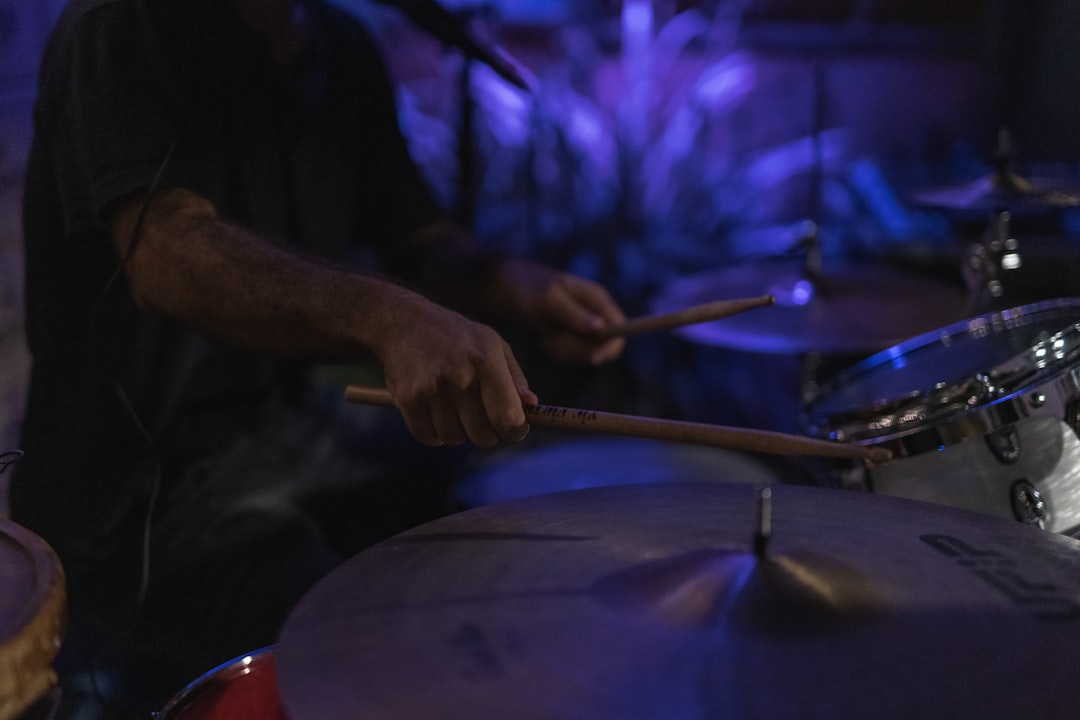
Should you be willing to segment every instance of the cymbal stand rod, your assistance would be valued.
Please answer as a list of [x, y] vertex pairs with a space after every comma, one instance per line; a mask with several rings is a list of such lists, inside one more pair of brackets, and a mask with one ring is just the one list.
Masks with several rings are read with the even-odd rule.
[[767, 548], [772, 532], [771, 486], [763, 485], [758, 488], [757, 496], [758, 524], [753, 540], [753, 552], [760, 558], [764, 558], [767, 553]]
[[1004, 189], [1017, 190], [1012, 170], [1014, 159], [1013, 145], [1010, 132], [1007, 127], [1001, 126], [997, 134], [997, 142], [994, 152], [993, 159], [995, 171], [995, 186]]
[[978, 314], [1000, 309], [1008, 306], [1001, 275], [1002, 257], [1007, 252], [1011, 234], [1010, 223], [1010, 212], [1003, 210], [995, 210], [991, 212], [989, 224], [980, 240], [971, 244], [965, 254], [964, 279], [969, 293], [970, 315]]
[[812, 215], [805, 230], [806, 234], [803, 240], [806, 248], [805, 270], [807, 279], [818, 289], [822, 275], [822, 252], [820, 242], [819, 228], [823, 219], [824, 153], [822, 137], [826, 120], [827, 80], [825, 64], [820, 58], [814, 58], [811, 67], [812, 91], [811, 126], [811, 139], [812, 163], [810, 179], [811, 188], [810, 206]]
[[809, 221], [804, 224], [805, 235], [802, 241], [805, 247], [806, 255], [804, 265], [804, 279], [811, 283], [815, 294], [820, 291], [823, 272], [822, 250], [820, 240], [818, 222]]

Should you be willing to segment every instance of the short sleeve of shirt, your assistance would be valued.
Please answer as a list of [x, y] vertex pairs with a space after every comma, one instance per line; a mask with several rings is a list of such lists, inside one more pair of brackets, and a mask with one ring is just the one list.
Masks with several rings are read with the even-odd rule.
[[176, 102], [165, 89], [161, 48], [155, 47], [160, 40], [140, 2], [77, 2], [70, 4], [55, 29], [42, 63], [38, 106], [36, 110], [36, 131], [52, 138], [51, 160], [63, 209], [65, 232], [69, 235], [100, 229], [103, 210], [111, 203], [149, 184], [179, 134]]
[[103, 213], [115, 201], [149, 186], [160, 173], [163, 186], [182, 186], [206, 196], [227, 216], [260, 232], [337, 257], [351, 245], [388, 243], [437, 219], [441, 212], [398, 127], [394, 95], [377, 45], [364, 27], [352, 16], [319, 0], [304, 0], [311, 20], [311, 49], [287, 68], [272, 63], [261, 41], [242, 25], [223, 0], [75, 0], [55, 30], [43, 64], [35, 131], [47, 138], [66, 236], [102, 231]]

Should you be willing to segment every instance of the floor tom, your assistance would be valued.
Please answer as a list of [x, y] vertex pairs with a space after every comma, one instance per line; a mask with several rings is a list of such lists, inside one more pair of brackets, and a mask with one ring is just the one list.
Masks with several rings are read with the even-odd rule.
[[156, 720], [286, 720], [280, 701], [277, 686], [274, 647], [268, 647], [232, 660], [217, 667], [198, 678], [173, 697], [157, 716]]

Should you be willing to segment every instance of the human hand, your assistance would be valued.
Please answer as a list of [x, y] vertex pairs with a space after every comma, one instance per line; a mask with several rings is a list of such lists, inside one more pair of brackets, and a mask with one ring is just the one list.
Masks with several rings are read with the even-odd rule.
[[525, 260], [507, 259], [500, 264], [497, 286], [501, 295], [508, 299], [511, 308], [531, 326], [542, 334], [544, 350], [559, 360], [600, 364], [618, 358], [626, 345], [622, 337], [603, 338], [600, 333], [606, 327], [624, 322], [626, 316], [604, 287], [598, 283]]
[[416, 295], [404, 294], [395, 305], [384, 337], [375, 350], [384, 368], [385, 382], [412, 435], [421, 443], [432, 446], [461, 444], [467, 439], [479, 447], [488, 448], [502, 440], [519, 442], [529, 431], [522, 405], [538, 403], [508, 345], [494, 330]]

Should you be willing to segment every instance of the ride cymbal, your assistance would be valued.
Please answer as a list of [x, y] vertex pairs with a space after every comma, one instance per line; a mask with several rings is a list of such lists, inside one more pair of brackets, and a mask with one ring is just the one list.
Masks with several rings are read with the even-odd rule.
[[772, 487], [771, 538], [760, 553], [752, 542], [761, 525], [755, 488], [743, 483], [685, 483], [606, 487], [531, 497], [471, 510], [407, 531], [351, 559], [306, 595], [286, 623], [277, 648], [281, 696], [290, 720], [428, 718], [442, 720], [735, 720], [789, 718], [1074, 718], [1080, 705], [1080, 686], [1074, 682], [1071, 661], [1080, 642], [1080, 542], [985, 515], [891, 497], [811, 487]]

